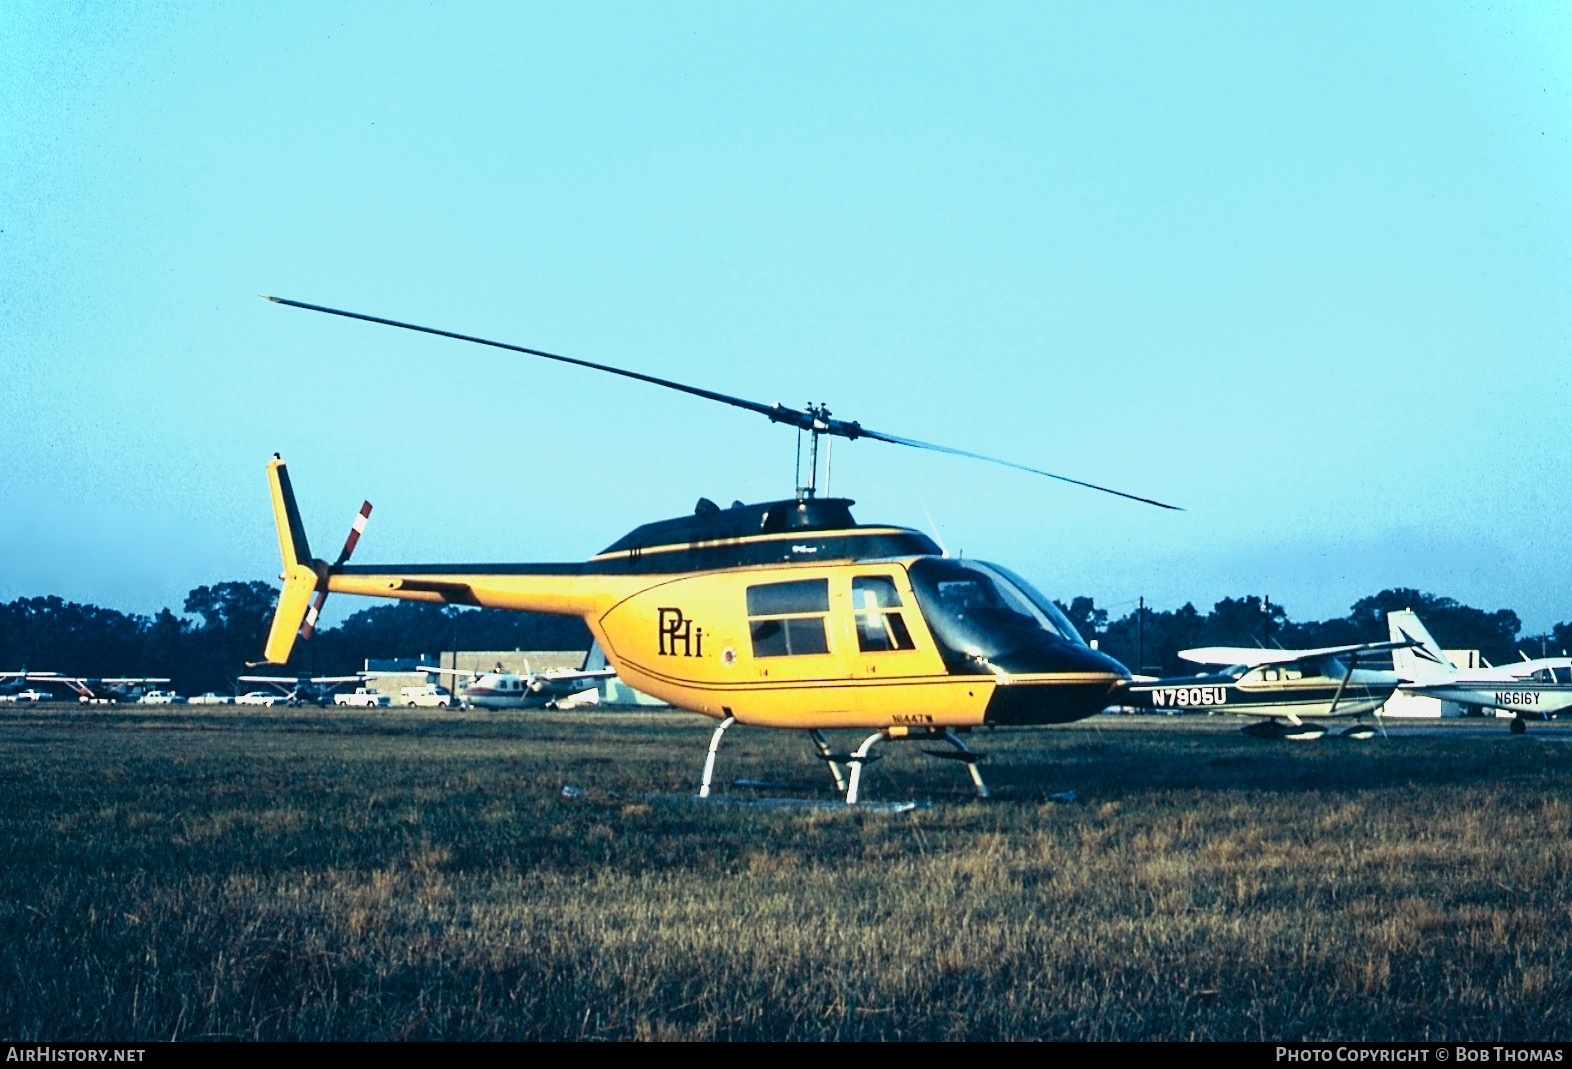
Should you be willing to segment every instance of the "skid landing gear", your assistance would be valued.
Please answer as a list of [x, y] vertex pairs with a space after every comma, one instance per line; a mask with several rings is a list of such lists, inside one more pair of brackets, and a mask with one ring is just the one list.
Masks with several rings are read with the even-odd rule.
[[[965, 763], [978, 797], [985, 799], [991, 796], [977, 764], [987, 756], [969, 749], [953, 729], [913, 729], [897, 726], [874, 733], [864, 740], [857, 750], [850, 753], [833, 753], [820, 730], [810, 732], [819, 756], [830, 768], [838, 790], [843, 792], [847, 805], [857, 804], [862, 767], [880, 757], [871, 752], [873, 745], [884, 740], [936, 740], [948, 743], [954, 749], [946, 750], [924, 749], [925, 753], [937, 758]], [[850, 776], [843, 778], [839, 765], [850, 765]]]
[[[865, 739], [857, 750], [847, 753], [832, 752], [821, 730], [812, 730], [810, 736], [814, 742], [818, 757], [827, 764], [835, 780], [837, 791], [843, 792], [846, 804], [853, 805], [857, 803], [862, 770], [864, 766], [880, 759], [882, 755], [872, 754], [872, 747], [878, 742], [889, 737], [882, 731], [876, 732]], [[840, 765], [849, 765], [849, 775], [843, 776]]]
[[847, 785], [840, 767], [840, 756], [832, 752], [829, 747], [828, 742], [822, 730], [812, 729], [808, 733], [813, 742], [819, 758], [825, 762], [832, 775], [838, 793], [844, 795], [847, 789]]
[[954, 747], [954, 751], [925, 750], [924, 752], [936, 758], [959, 761], [965, 763], [976, 790], [977, 797], [984, 799], [990, 798], [989, 791], [980, 773], [978, 763], [986, 758], [986, 755], [971, 751], [952, 729], [946, 729], [943, 733], [943, 739]]
[[[965, 763], [978, 798], [989, 798], [989, 791], [977, 765], [987, 756], [970, 750], [953, 729], [911, 729], [900, 725], [876, 731], [865, 738], [855, 751], [833, 752], [823, 731], [815, 728], [807, 731], [818, 756], [827, 765], [835, 783], [836, 790], [847, 806], [858, 805], [863, 767], [883, 757], [873, 752], [874, 745], [884, 740], [911, 739], [943, 741], [953, 748], [948, 750], [924, 750], [933, 757]], [[697, 798], [710, 799], [717, 753], [725, 733], [737, 720], [729, 715], [713, 729], [706, 756]], [[916, 803], [901, 803], [907, 808]]]
[[711, 785], [715, 761], [718, 748], [725, 731], [736, 722], [735, 717], [727, 716], [714, 730], [709, 746], [703, 770], [698, 797], [702, 799], [710, 797]]

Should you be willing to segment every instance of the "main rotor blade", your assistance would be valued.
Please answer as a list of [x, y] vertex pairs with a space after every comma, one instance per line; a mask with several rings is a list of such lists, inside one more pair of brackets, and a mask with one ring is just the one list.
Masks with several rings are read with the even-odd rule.
[[545, 351], [470, 335], [267, 295], [263, 295], [264, 299], [278, 304], [465, 341], [601, 371], [687, 393], [766, 415], [776, 422], [789, 422], [808, 430], [811, 418], [806, 414], [778, 404], [771, 406], [637, 372]]
[[960, 449], [906, 438], [860, 427], [859, 436], [914, 448], [950, 454], [1004, 466], [1140, 502], [1175, 511], [1185, 511], [1182, 507], [1169, 504], [1084, 481], [1052, 473], [1025, 465]]
[[791, 409], [781, 404], [768, 405], [650, 375], [541, 350], [455, 332], [263, 294], [264, 299], [279, 304], [478, 344], [596, 370], [664, 387], [758, 413], [778, 422], [818, 434], [830, 434], [853, 439], [865, 437], [908, 447], [950, 454], [1004, 466], [1169, 510], [1184, 511], [1181, 507], [977, 453], [870, 430], [856, 422], [830, 418], [829, 412], [818, 405], [806, 410]]

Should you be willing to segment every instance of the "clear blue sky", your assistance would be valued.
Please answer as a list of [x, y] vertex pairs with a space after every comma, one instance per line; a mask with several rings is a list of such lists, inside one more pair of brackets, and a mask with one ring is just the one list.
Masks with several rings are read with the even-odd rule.
[[[863, 441], [836, 446], [832, 490], [857, 499], [859, 519], [936, 527], [951, 550], [1012, 565], [1057, 598], [1087, 593], [1119, 614], [1140, 594], [1159, 607], [1266, 593], [1300, 619], [1342, 615], [1356, 597], [1398, 584], [1521, 613], [1528, 633], [1572, 617], [1568, 351], [1572, 304], [1572, 17], [1566, 4], [735, 5], [55, 4], [15, 0], [0, 23], [0, 598], [48, 593], [149, 613], [201, 583], [278, 573], [263, 465], [275, 449], [288, 459], [317, 553], [334, 553], [363, 497], [377, 507], [356, 560], [582, 560], [642, 521], [688, 512], [696, 498], [762, 500], [791, 493], [794, 434], [754, 416], [592, 373], [269, 305], [265, 292], [502, 338], [774, 402], [828, 401], [838, 416], [1173, 501], [1190, 510], [1173, 514], [1002, 469]], [[339, 597], [336, 616], [368, 604]]]

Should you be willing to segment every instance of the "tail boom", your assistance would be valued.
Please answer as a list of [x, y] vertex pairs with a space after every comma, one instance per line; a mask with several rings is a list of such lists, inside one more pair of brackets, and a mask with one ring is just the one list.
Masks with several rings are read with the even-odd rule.
[[629, 593], [614, 577], [584, 574], [584, 565], [458, 565], [346, 566], [371, 508], [364, 504], [342, 553], [334, 565], [312, 557], [284, 462], [276, 453], [268, 465], [270, 489], [283, 566], [283, 586], [264, 650], [265, 664], [286, 664], [303, 625], [314, 626], [313, 596], [336, 592], [355, 595], [567, 615], [590, 619]]

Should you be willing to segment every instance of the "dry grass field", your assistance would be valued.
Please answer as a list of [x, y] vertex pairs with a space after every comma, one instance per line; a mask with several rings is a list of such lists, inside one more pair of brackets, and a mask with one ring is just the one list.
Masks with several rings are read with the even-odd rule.
[[[0, 877], [0, 1036], [10, 1039], [517, 1039], [521, 1038], [1568, 1039], [1572, 1025], [1572, 743], [1500, 732], [1302, 744], [1253, 740], [1217, 722], [1093, 722], [1062, 729], [975, 736], [996, 798], [970, 799], [963, 769], [895, 743], [865, 777], [865, 798], [932, 800], [932, 808], [902, 815], [710, 805], [646, 796], [692, 791], [710, 725], [682, 714], [128, 710], [0, 708], [4, 859]], [[828, 778], [801, 737], [735, 728], [722, 751], [717, 782], [750, 777], [806, 783], [828, 799]]]

